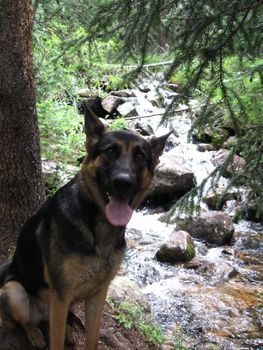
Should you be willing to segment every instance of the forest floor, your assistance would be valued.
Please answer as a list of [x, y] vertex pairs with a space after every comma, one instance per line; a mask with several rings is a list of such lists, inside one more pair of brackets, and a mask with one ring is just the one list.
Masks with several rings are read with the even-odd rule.
[[[114, 311], [106, 304], [103, 312], [100, 333], [99, 350], [157, 350], [161, 348], [156, 345], [149, 343], [141, 333], [134, 329], [127, 330], [114, 319]], [[25, 331], [20, 326], [12, 330], [6, 330], [0, 327], [0, 350], [35, 350], [28, 341]], [[75, 345], [70, 347], [66, 347], [66, 349], [75, 350], [80, 350], [84, 349], [85, 339], [85, 332], [77, 323], [75, 327]], [[80, 302], [74, 306], [74, 312], [84, 325], [84, 304]], [[1, 247], [1, 252], [10, 252], [10, 246], [12, 246], [12, 242], [4, 241], [5, 247]], [[48, 337], [48, 328], [47, 324], [43, 324], [41, 328], [47, 339]], [[6, 254], [0, 255], [0, 262], [6, 258]]]

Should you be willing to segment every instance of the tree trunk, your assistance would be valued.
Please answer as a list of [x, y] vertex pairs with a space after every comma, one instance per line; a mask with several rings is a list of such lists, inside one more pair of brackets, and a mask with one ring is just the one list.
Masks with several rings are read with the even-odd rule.
[[14, 245], [21, 227], [30, 216], [34, 214], [44, 200], [44, 190], [42, 181], [40, 151], [39, 133], [36, 114], [34, 87], [34, 78], [32, 58], [32, 6], [30, 0], [0, 0], [0, 128], [0, 237], [1, 241], [0, 250], [1, 257], [7, 257], [12, 253]]

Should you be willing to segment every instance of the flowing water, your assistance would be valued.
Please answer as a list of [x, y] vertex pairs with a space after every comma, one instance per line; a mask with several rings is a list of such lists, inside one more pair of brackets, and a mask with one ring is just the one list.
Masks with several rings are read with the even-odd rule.
[[[173, 265], [158, 262], [155, 258], [155, 254], [160, 246], [169, 236], [174, 229], [176, 225], [167, 225], [158, 220], [161, 214], [145, 209], [134, 214], [127, 231], [128, 244], [129, 248], [125, 265], [128, 276], [138, 283], [150, 305], [153, 314], [156, 319], [177, 345], [176, 349], [183, 349], [182, 342], [186, 343], [189, 349], [217, 349], [234, 350], [263, 349], [263, 323], [262, 319], [263, 311], [260, 306], [263, 302], [263, 288], [262, 284], [263, 274], [263, 227], [259, 224], [243, 221], [235, 225], [234, 241], [232, 245], [220, 247], [210, 246], [195, 239], [196, 251], [196, 257], [189, 263]], [[213, 152], [198, 152], [195, 145], [187, 143], [187, 132], [189, 128], [189, 118], [184, 114], [173, 119], [173, 126], [178, 133], [178, 152], [181, 156], [183, 164], [188, 165], [193, 171], [198, 183], [213, 170], [212, 158]], [[154, 122], [151, 117], [151, 126]]]

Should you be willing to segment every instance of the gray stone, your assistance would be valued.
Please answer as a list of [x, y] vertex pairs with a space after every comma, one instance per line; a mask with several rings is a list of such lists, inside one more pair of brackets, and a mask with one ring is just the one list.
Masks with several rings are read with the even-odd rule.
[[206, 212], [208, 213], [203, 213], [199, 216], [185, 219], [178, 219], [177, 225], [177, 229], [185, 230], [190, 233], [192, 237], [200, 239], [213, 244], [219, 245], [229, 244], [232, 238], [234, 231], [234, 226], [232, 221], [229, 215], [225, 213], [221, 212]]
[[215, 191], [211, 191], [203, 198], [203, 202], [206, 203], [209, 208], [209, 209], [216, 210], [221, 210], [223, 206], [227, 201], [231, 200], [236, 199], [237, 195], [236, 193], [232, 192], [225, 192], [225, 189], [223, 188], [219, 188]]
[[127, 103], [120, 104], [117, 108], [118, 113], [124, 117], [129, 117], [136, 116], [137, 114], [136, 108], [134, 106], [131, 102], [125, 102]]
[[199, 143], [197, 146], [197, 150], [200, 152], [213, 151], [215, 150], [214, 146], [211, 144], [203, 143]]
[[182, 164], [180, 158], [174, 150], [171, 150], [160, 157], [160, 162], [156, 168], [154, 177], [147, 194], [148, 197], [167, 196], [167, 199], [172, 199], [177, 197], [189, 191], [193, 187], [195, 183], [195, 179], [192, 170]]
[[156, 254], [157, 261], [173, 263], [190, 261], [195, 255], [195, 247], [193, 241], [191, 237], [187, 232], [181, 230], [179, 231], [174, 231], [167, 241], [162, 245]]
[[112, 91], [110, 94], [115, 96], [127, 98], [128, 97], [135, 97], [135, 94], [133, 90], [129, 89], [124, 89], [126, 90]]
[[110, 95], [108, 96], [102, 100], [102, 107], [109, 113], [113, 113], [116, 109], [118, 106], [118, 105], [122, 103], [122, 99], [119, 97]]
[[111, 283], [109, 287], [107, 297], [109, 297], [115, 301], [120, 302], [126, 301], [134, 305], [137, 305], [141, 307], [146, 311], [149, 312], [150, 308], [148, 303], [143, 294], [140, 288], [136, 283], [125, 276], [116, 276]]
[[[233, 174], [237, 173], [237, 172], [247, 177], [251, 176], [250, 175], [248, 171], [246, 171], [246, 163], [245, 159], [237, 155], [234, 155], [233, 159], [230, 163], [225, 170], [224, 174], [227, 178]], [[228, 157], [230, 152], [229, 151], [225, 149], [220, 149], [222, 150], [217, 151], [214, 156], [212, 161], [215, 166], [220, 166], [224, 164]]]

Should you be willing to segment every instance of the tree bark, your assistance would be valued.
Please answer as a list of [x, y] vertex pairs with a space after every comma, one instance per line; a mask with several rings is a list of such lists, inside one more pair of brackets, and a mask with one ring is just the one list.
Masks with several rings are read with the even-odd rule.
[[39, 207], [44, 199], [44, 191], [42, 179], [39, 134], [36, 112], [34, 88], [34, 75], [32, 59], [32, 6], [30, 0], [0, 0], [0, 122], [0, 237], [1, 241], [0, 254], [5, 257], [12, 253], [14, 244], [21, 228], [24, 223]]

